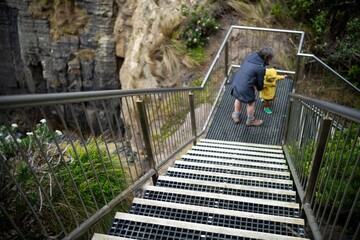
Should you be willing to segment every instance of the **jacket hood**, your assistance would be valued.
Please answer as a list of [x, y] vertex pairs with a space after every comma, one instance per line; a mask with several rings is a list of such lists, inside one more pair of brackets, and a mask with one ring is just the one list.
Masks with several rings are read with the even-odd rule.
[[264, 61], [259, 55], [257, 52], [254, 52], [248, 56], [247, 61], [252, 63], [264, 66]]
[[277, 74], [276, 70], [273, 68], [268, 68], [270, 69], [266, 69], [265, 80], [272, 79], [270, 78], [274, 78], [278, 79], [282, 77], [282, 76]]

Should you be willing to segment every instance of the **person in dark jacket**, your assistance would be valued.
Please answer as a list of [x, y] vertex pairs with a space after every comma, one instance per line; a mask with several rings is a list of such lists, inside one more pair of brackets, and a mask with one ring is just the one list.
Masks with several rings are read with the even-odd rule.
[[270, 48], [264, 48], [259, 51], [251, 53], [248, 57], [246, 57], [243, 63], [236, 73], [232, 82], [232, 86], [231, 95], [235, 98], [234, 107], [234, 111], [232, 114], [232, 118], [236, 124], [240, 122], [240, 112], [242, 104], [243, 103], [247, 105], [247, 115], [246, 126], [260, 126], [263, 122], [263, 121], [254, 117], [256, 91], [262, 91], [264, 84], [265, 67], [274, 56], [274, 51]]

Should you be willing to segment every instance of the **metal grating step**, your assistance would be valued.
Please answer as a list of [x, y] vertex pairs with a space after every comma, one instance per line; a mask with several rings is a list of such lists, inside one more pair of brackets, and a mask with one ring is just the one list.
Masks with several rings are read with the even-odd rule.
[[210, 153], [218, 153], [235, 154], [239, 155], [256, 156], [272, 158], [280, 159], [284, 159], [284, 154], [282, 153], [270, 153], [254, 151], [250, 151], [233, 149], [227, 149], [212, 147], [196, 146], [198, 145], [192, 147], [193, 151], [194, 150], [202, 151]]
[[213, 172], [195, 170], [176, 168], [168, 168], [167, 176], [177, 177], [181, 178], [194, 179], [208, 181], [236, 184], [252, 186], [272, 188], [278, 189], [293, 190], [293, 182], [290, 180], [277, 179], [247, 176], [236, 175], [232, 174], [228, 174]]
[[273, 200], [278, 201], [295, 202], [296, 196], [296, 192], [287, 190], [273, 189], [258, 187], [251, 186], [230, 184], [226, 183], [212, 182], [197, 180], [188, 179], [163, 176], [158, 177], [157, 186], [162, 187], [175, 188], [196, 191], [224, 194], [225, 195], [231, 195], [248, 197], [255, 198]]
[[92, 238], [92, 240], [135, 240], [137, 239], [129, 238], [122, 237], [107, 235], [103, 234], [95, 233]]
[[225, 84], [225, 91], [223, 95], [207, 133], [205, 138], [216, 139], [227, 141], [245, 142], [249, 143], [262, 144], [281, 145], [283, 134], [285, 119], [286, 119], [288, 99], [288, 93], [292, 91], [293, 83], [292, 79], [286, 79], [278, 82], [276, 92], [277, 97], [275, 98], [272, 106], [273, 114], [269, 115], [263, 111], [263, 106], [258, 96], [256, 97], [255, 114], [258, 119], [264, 120], [264, 122], [260, 128], [249, 127], [245, 125], [246, 115], [246, 111], [243, 107], [240, 118], [241, 122], [235, 125], [230, 117], [234, 108], [234, 99], [231, 95], [231, 84]]
[[216, 208], [257, 213], [290, 217], [298, 217], [299, 210], [299, 206], [297, 203], [268, 200], [236, 196], [202, 192], [178, 189], [153, 186], [148, 186], [145, 190], [144, 198], [154, 200], [169, 202], [179, 203], [192, 205], [212, 207]]
[[274, 159], [276, 158], [268, 158], [264, 157], [240, 155], [231, 153], [211, 152], [207, 152], [195, 150], [190, 150], [186, 153], [189, 155], [199, 156], [208, 157], [219, 157], [223, 159], [240, 160], [245, 160], [251, 162], [265, 163], [278, 164], [282, 165], [286, 164], [286, 161], [282, 158]]
[[196, 144], [196, 146], [197, 146], [213, 148], [218, 148], [224, 150], [239, 150], [256, 152], [263, 153], [267, 153], [272, 154], [270, 153], [279, 154], [283, 154], [283, 153], [282, 149], [272, 149], [255, 147], [245, 146], [240, 146], [224, 144], [214, 143], [201, 141]]
[[284, 236], [266, 233], [248, 231], [246, 230], [236, 229], [214, 226], [193, 223], [171, 220], [167, 220], [156, 218], [123, 213], [117, 213], [109, 233], [111, 235], [147, 240], [150, 239], [168, 239], [171, 235], [170, 239], [189, 240], [194, 239], [199, 240], [217, 240], [221, 239], [238, 240], [264, 239], [273, 240], [286, 240], [284, 239], [302, 240], [305, 238], [297, 237]]
[[181, 158], [183, 161], [210, 164], [222, 165], [226, 166], [235, 167], [250, 168], [267, 170], [274, 171], [288, 171], [288, 166], [286, 165], [274, 164], [261, 163], [245, 161], [240, 160], [226, 159], [210, 157], [206, 157], [187, 155], [183, 155]]
[[199, 140], [201, 141], [200, 142], [214, 143], [230, 145], [237, 146], [243, 146], [254, 147], [260, 149], [274, 149], [281, 150], [282, 152], [282, 147], [278, 145], [272, 145], [264, 144], [252, 143], [244, 142], [228, 141], [218, 140], [214, 139], [204, 138]]
[[214, 172], [231, 174], [249, 176], [262, 177], [266, 178], [281, 179], [290, 179], [290, 173], [288, 172], [283, 172], [267, 170], [255, 169], [249, 168], [245, 168], [229, 166], [220, 166], [213, 164], [196, 163], [177, 160], [179, 161], [175, 161], [174, 167], [177, 168], [189, 169], [203, 171], [207, 171]]
[[261, 232], [284, 235], [285, 236], [303, 236], [304, 232], [304, 220], [296, 218], [276, 217], [267, 215], [242, 212], [220, 209], [172, 203], [151, 200], [145, 199], [135, 198], [131, 207], [129, 213], [138, 215], [161, 218], [196, 223], [208, 225], [233, 228], [245, 230]]

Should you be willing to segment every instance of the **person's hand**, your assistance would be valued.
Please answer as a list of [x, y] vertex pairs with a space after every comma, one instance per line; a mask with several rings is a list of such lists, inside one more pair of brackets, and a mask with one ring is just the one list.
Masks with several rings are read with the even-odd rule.
[[283, 75], [285, 79], [286, 78], [289, 76], [286, 74]]

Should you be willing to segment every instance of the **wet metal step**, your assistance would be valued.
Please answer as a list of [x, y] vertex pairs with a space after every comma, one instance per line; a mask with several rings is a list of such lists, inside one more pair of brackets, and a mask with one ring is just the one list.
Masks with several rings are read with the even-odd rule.
[[213, 164], [197, 163], [178, 160], [179, 161], [175, 161], [174, 167], [179, 168], [191, 169], [195, 170], [206, 171], [220, 172], [223, 173], [241, 175], [252, 176], [265, 177], [281, 179], [290, 179], [290, 174], [289, 172], [285, 172], [266, 170], [249, 168], [245, 168], [230, 166], [221, 166]]
[[253, 198], [236, 196], [213, 193], [202, 192], [179, 189], [151, 186], [147, 186], [145, 189], [144, 199], [149, 199], [163, 201], [186, 204], [218, 208], [231, 210], [252, 212], [257, 213], [291, 217], [298, 217], [299, 208], [299, 204], [291, 202], [287, 202]]
[[256, 239], [279, 240], [304, 240], [304, 238], [298, 237], [294, 237], [265, 233], [222, 227], [186, 222], [142, 216], [124, 213], [117, 213], [109, 234], [111, 235], [122, 236], [138, 239], [170, 239], [167, 237], [172, 236], [172, 239], [181, 239], [188, 240], [192, 239], [197, 240], [201, 239], [208, 240], [231, 239]]
[[133, 238], [127, 238], [115, 236], [103, 234], [95, 233], [92, 238], [92, 240], [137, 240]]
[[240, 160], [244, 160], [252, 162], [266, 163], [277, 164], [286, 164], [286, 160], [283, 158], [272, 158], [257, 156], [240, 155], [232, 153], [218, 152], [208, 152], [196, 150], [190, 150], [186, 153], [189, 155], [199, 156], [208, 157], [217, 157], [225, 159]]
[[183, 155], [181, 158], [183, 161], [192, 162], [204, 163], [221, 165], [238, 167], [251, 168], [262, 169], [266, 170], [279, 171], [288, 171], [288, 166], [286, 165], [262, 163], [245, 161], [241, 160], [225, 159], [221, 158], [209, 157], [196, 156], [188, 155]]
[[204, 180], [209, 181], [237, 184], [253, 186], [273, 188], [280, 189], [293, 190], [293, 182], [290, 180], [277, 179], [251, 176], [246, 176], [231, 174], [212, 172], [195, 170], [176, 168], [170, 167], [167, 171], [167, 176], [178, 177], [190, 179]]
[[131, 207], [129, 213], [139, 215], [153, 217], [190, 222], [216, 226], [226, 227], [261, 232], [291, 236], [298, 236], [303, 234], [304, 220], [299, 218], [282, 217], [269, 215], [235, 211], [206, 207], [196, 206], [174, 203], [145, 199], [135, 198]]
[[257, 152], [272, 153], [279, 154], [283, 154], [283, 153], [282, 149], [274, 149], [262, 148], [246, 146], [240, 146], [223, 144], [213, 143], [200, 141], [200, 142], [197, 143], [196, 146], [208, 147], [213, 148], [219, 148], [225, 150], [240, 150]]
[[232, 184], [219, 182], [212, 182], [206, 181], [164, 176], [159, 176], [156, 186], [189, 190], [207, 192], [223, 194], [256, 198], [273, 200], [280, 201], [295, 202], [296, 196], [296, 192], [288, 190], [274, 189], [260, 187], [241, 185]]
[[284, 159], [284, 154], [282, 153], [273, 153], [259, 152], [231, 149], [226, 149], [211, 147], [196, 146], [198, 145], [192, 147], [193, 150], [203, 151], [211, 153], [213, 152], [229, 154], [245, 155], [254, 156], [266, 157], [280, 159]]
[[274, 145], [260, 144], [244, 142], [226, 141], [218, 140], [214, 139], [204, 138], [205, 139], [200, 139], [200, 142], [214, 143], [230, 145], [237, 146], [244, 146], [255, 147], [261, 149], [274, 149], [281, 150], [282, 152], [282, 147], [278, 145]]

